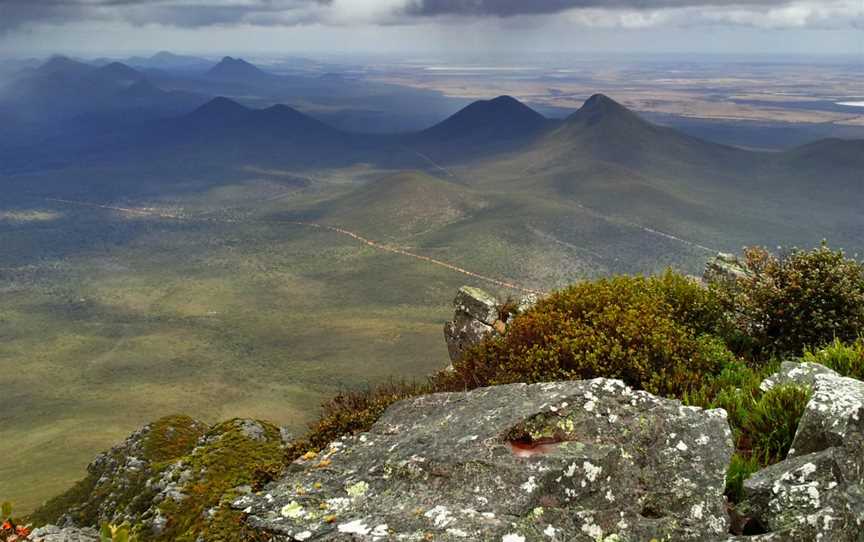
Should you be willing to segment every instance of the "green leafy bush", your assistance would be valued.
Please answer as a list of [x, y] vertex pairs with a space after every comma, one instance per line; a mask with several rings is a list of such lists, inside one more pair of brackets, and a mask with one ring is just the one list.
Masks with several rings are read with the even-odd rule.
[[809, 349], [804, 353], [803, 361], [821, 364], [835, 371], [843, 376], [864, 380], [864, 338], [860, 338], [852, 344], [845, 344], [836, 338], [831, 344], [819, 350], [813, 351]]
[[454, 367], [456, 371], [437, 376], [436, 387], [453, 389], [522, 382], [587, 379], [598, 377], [618, 378], [637, 388], [664, 395], [680, 396], [684, 392], [699, 386], [703, 376], [718, 373], [733, 357], [719, 340], [705, 333], [715, 326], [719, 311], [712, 304], [710, 297], [694, 281], [668, 273], [660, 277], [620, 277], [578, 284], [552, 294], [515, 320], [504, 337], [487, 341], [466, 353]]
[[705, 375], [700, 387], [684, 395], [682, 399], [685, 404], [707, 409], [724, 409], [727, 413], [730, 425], [736, 442], [740, 440], [741, 431], [750, 412], [761, 394], [760, 383], [779, 368], [779, 363], [772, 363], [757, 367], [752, 366], [740, 360], [734, 360], [725, 365], [718, 375]]
[[749, 276], [732, 281], [714, 281], [712, 288], [730, 316], [737, 333], [728, 340], [738, 343], [752, 355], [763, 359], [775, 355], [800, 355], [806, 347], [819, 347], [829, 343], [836, 338], [845, 341], [854, 340], [864, 325], [864, 265], [846, 257], [842, 251], [833, 251], [824, 245], [810, 251], [796, 249], [778, 257], [761, 248], [750, 248], [745, 251], [745, 266], [750, 272]]

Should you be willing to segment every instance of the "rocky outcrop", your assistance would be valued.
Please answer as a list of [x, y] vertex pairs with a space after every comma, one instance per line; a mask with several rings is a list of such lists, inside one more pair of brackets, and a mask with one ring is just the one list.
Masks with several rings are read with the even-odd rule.
[[762, 383], [765, 389], [784, 383], [793, 383], [810, 386], [813, 394], [801, 419], [787, 460], [760, 471], [744, 483], [745, 500], [739, 508], [760, 522], [777, 540], [802, 541], [817, 540], [859, 542], [864, 531], [864, 382], [843, 377], [820, 365], [805, 363], [784, 363], [779, 373]]
[[183, 455], [192, 450], [198, 440], [208, 429], [208, 425], [185, 416], [170, 416], [147, 425], [130, 435], [124, 442], [97, 456], [87, 467], [88, 476], [69, 493], [77, 498], [70, 500], [62, 497], [57, 499], [63, 506], [62, 515], [55, 515], [51, 501], [41, 512], [42, 518], [63, 525], [97, 525], [103, 522], [120, 523], [124, 521], [140, 519], [141, 511], [149, 508], [154, 498], [154, 491], [148, 482], [159, 470], [155, 465]]
[[61, 525], [63, 531], [46, 530], [46, 541], [86, 540], [87, 531], [80, 532], [70, 528], [78, 526], [96, 527], [105, 522], [119, 524], [126, 522], [140, 531], [146, 540], [213, 540], [215, 532], [225, 529], [226, 524], [237, 530], [241, 516], [228, 506], [234, 498], [248, 492], [282, 469], [285, 444], [292, 436], [269, 423], [246, 419], [236, 419], [211, 426], [184, 416], [171, 416], [153, 423], [132, 434], [122, 444], [99, 456], [88, 466], [88, 477], [67, 493], [48, 503], [33, 515], [33, 521]]
[[34, 530], [27, 539], [31, 542], [100, 542], [99, 534], [95, 529], [70, 527], [63, 528], [53, 525], [48, 525]]
[[712, 260], [707, 263], [703, 276], [703, 280], [707, 283], [716, 282], [733, 282], [740, 279], [747, 278], [751, 275], [750, 271], [739, 260], [736, 255], [724, 253], [718, 253]]
[[453, 303], [455, 309], [454, 320], [445, 324], [444, 333], [451, 361], [455, 363], [461, 359], [465, 351], [480, 343], [489, 336], [500, 335], [504, 334], [511, 318], [510, 309], [515, 315], [529, 309], [536, 301], [535, 297], [524, 298], [518, 305], [509, 308], [492, 295], [478, 288], [464, 286], [459, 290]]
[[390, 407], [370, 432], [339, 439], [321, 454], [308, 454], [291, 465], [286, 476], [257, 495], [240, 496], [233, 505], [249, 514], [248, 522], [285, 540], [470, 540], [474, 541], [579, 540], [714, 540], [724, 538], [729, 526], [723, 495], [726, 471], [732, 451], [731, 435], [724, 410], [706, 411], [630, 389], [618, 380], [595, 380], [530, 385], [516, 384], [459, 393], [437, 394], [403, 401]]

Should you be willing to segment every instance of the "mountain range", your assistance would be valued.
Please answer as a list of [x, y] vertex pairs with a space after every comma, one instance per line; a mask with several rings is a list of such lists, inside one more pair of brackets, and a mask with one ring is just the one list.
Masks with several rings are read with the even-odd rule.
[[[8, 175], [64, 169], [112, 171], [115, 178], [130, 178], [129, 172], [152, 175], [160, 185], [182, 173], [198, 177], [202, 185], [217, 172], [220, 179], [234, 178], [250, 167], [297, 171], [307, 176], [323, 169], [367, 167], [386, 174], [408, 171], [423, 172], [457, 186], [492, 194], [507, 191], [568, 202], [591, 210], [618, 223], [632, 223], [704, 246], [767, 240], [812, 239], [814, 233], [860, 245], [861, 217], [848, 203], [864, 197], [860, 172], [864, 170], [864, 142], [853, 140], [823, 140], [784, 152], [756, 152], [704, 141], [649, 122], [606, 95], [598, 94], [588, 99], [579, 110], [563, 120], [549, 119], [509, 95], [471, 103], [446, 119], [426, 129], [400, 134], [367, 134], [344, 131], [284, 104], [254, 109], [222, 96], [207, 101], [200, 95], [159, 89], [146, 74], [118, 62], [94, 66], [58, 56], [16, 81], [5, 96], [28, 95], [30, 102], [65, 111], [79, 110], [78, 118], [90, 132], [66, 131], [33, 145], [22, 144], [0, 151], [0, 170]], [[256, 81], [285, 81], [243, 60], [227, 56], [199, 77], [232, 85], [254, 85]], [[103, 112], [82, 114], [88, 107], [76, 96], [98, 97]], [[816, 229], [801, 226], [800, 215], [815, 212]], [[80, 89], [67, 95], [57, 89]], [[122, 190], [140, 188], [132, 182]], [[62, 189], [77, 189], [73, 182]]]

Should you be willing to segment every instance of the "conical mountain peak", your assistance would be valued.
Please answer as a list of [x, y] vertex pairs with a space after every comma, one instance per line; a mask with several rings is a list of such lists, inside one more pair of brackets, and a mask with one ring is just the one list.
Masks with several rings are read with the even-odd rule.
[[256, 66], [240, 58], [226, 56], [216, 65], [211, 68], [207, 73], [210, 78], [225, 79], [247, 80], [251, 78], [255, 78], [270, 77], [270, 75], [260, 69]]
[[603, 94], [595, 94], [588, 99], [578, 111], [571, 116], [568, 120], [587, 123], [591, 125], [596, 124], [605, 120], [617, 118], [625, 118], [631, 120], [635, 120], [639, 117], [626, 107], [613, 99]]
[[482, 133], [495, 138], [531, 134], [546, 125], [547, 119], [540, 114], [511, 96], [501, 96], [493, 99], [474, 102], [442, 122], [426, 131], [427, 135], [446, 139], [451, 138], [457, 139]]

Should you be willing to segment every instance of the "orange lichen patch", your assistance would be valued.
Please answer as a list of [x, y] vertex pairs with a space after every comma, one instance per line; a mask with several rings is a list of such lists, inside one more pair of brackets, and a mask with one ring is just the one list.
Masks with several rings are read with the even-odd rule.
[[332, 461], [328, 459], [325, 459], [321, 461], [316, 465], [316, 468], [323, 468], [327, 467], [331, 465]]
[[557, 441], [542, 441], [536, 442], [523, 440], [509, 441], [511, 451], [516, 457], [527, 458], [550, 453], [560, 446], [561, 442]]

